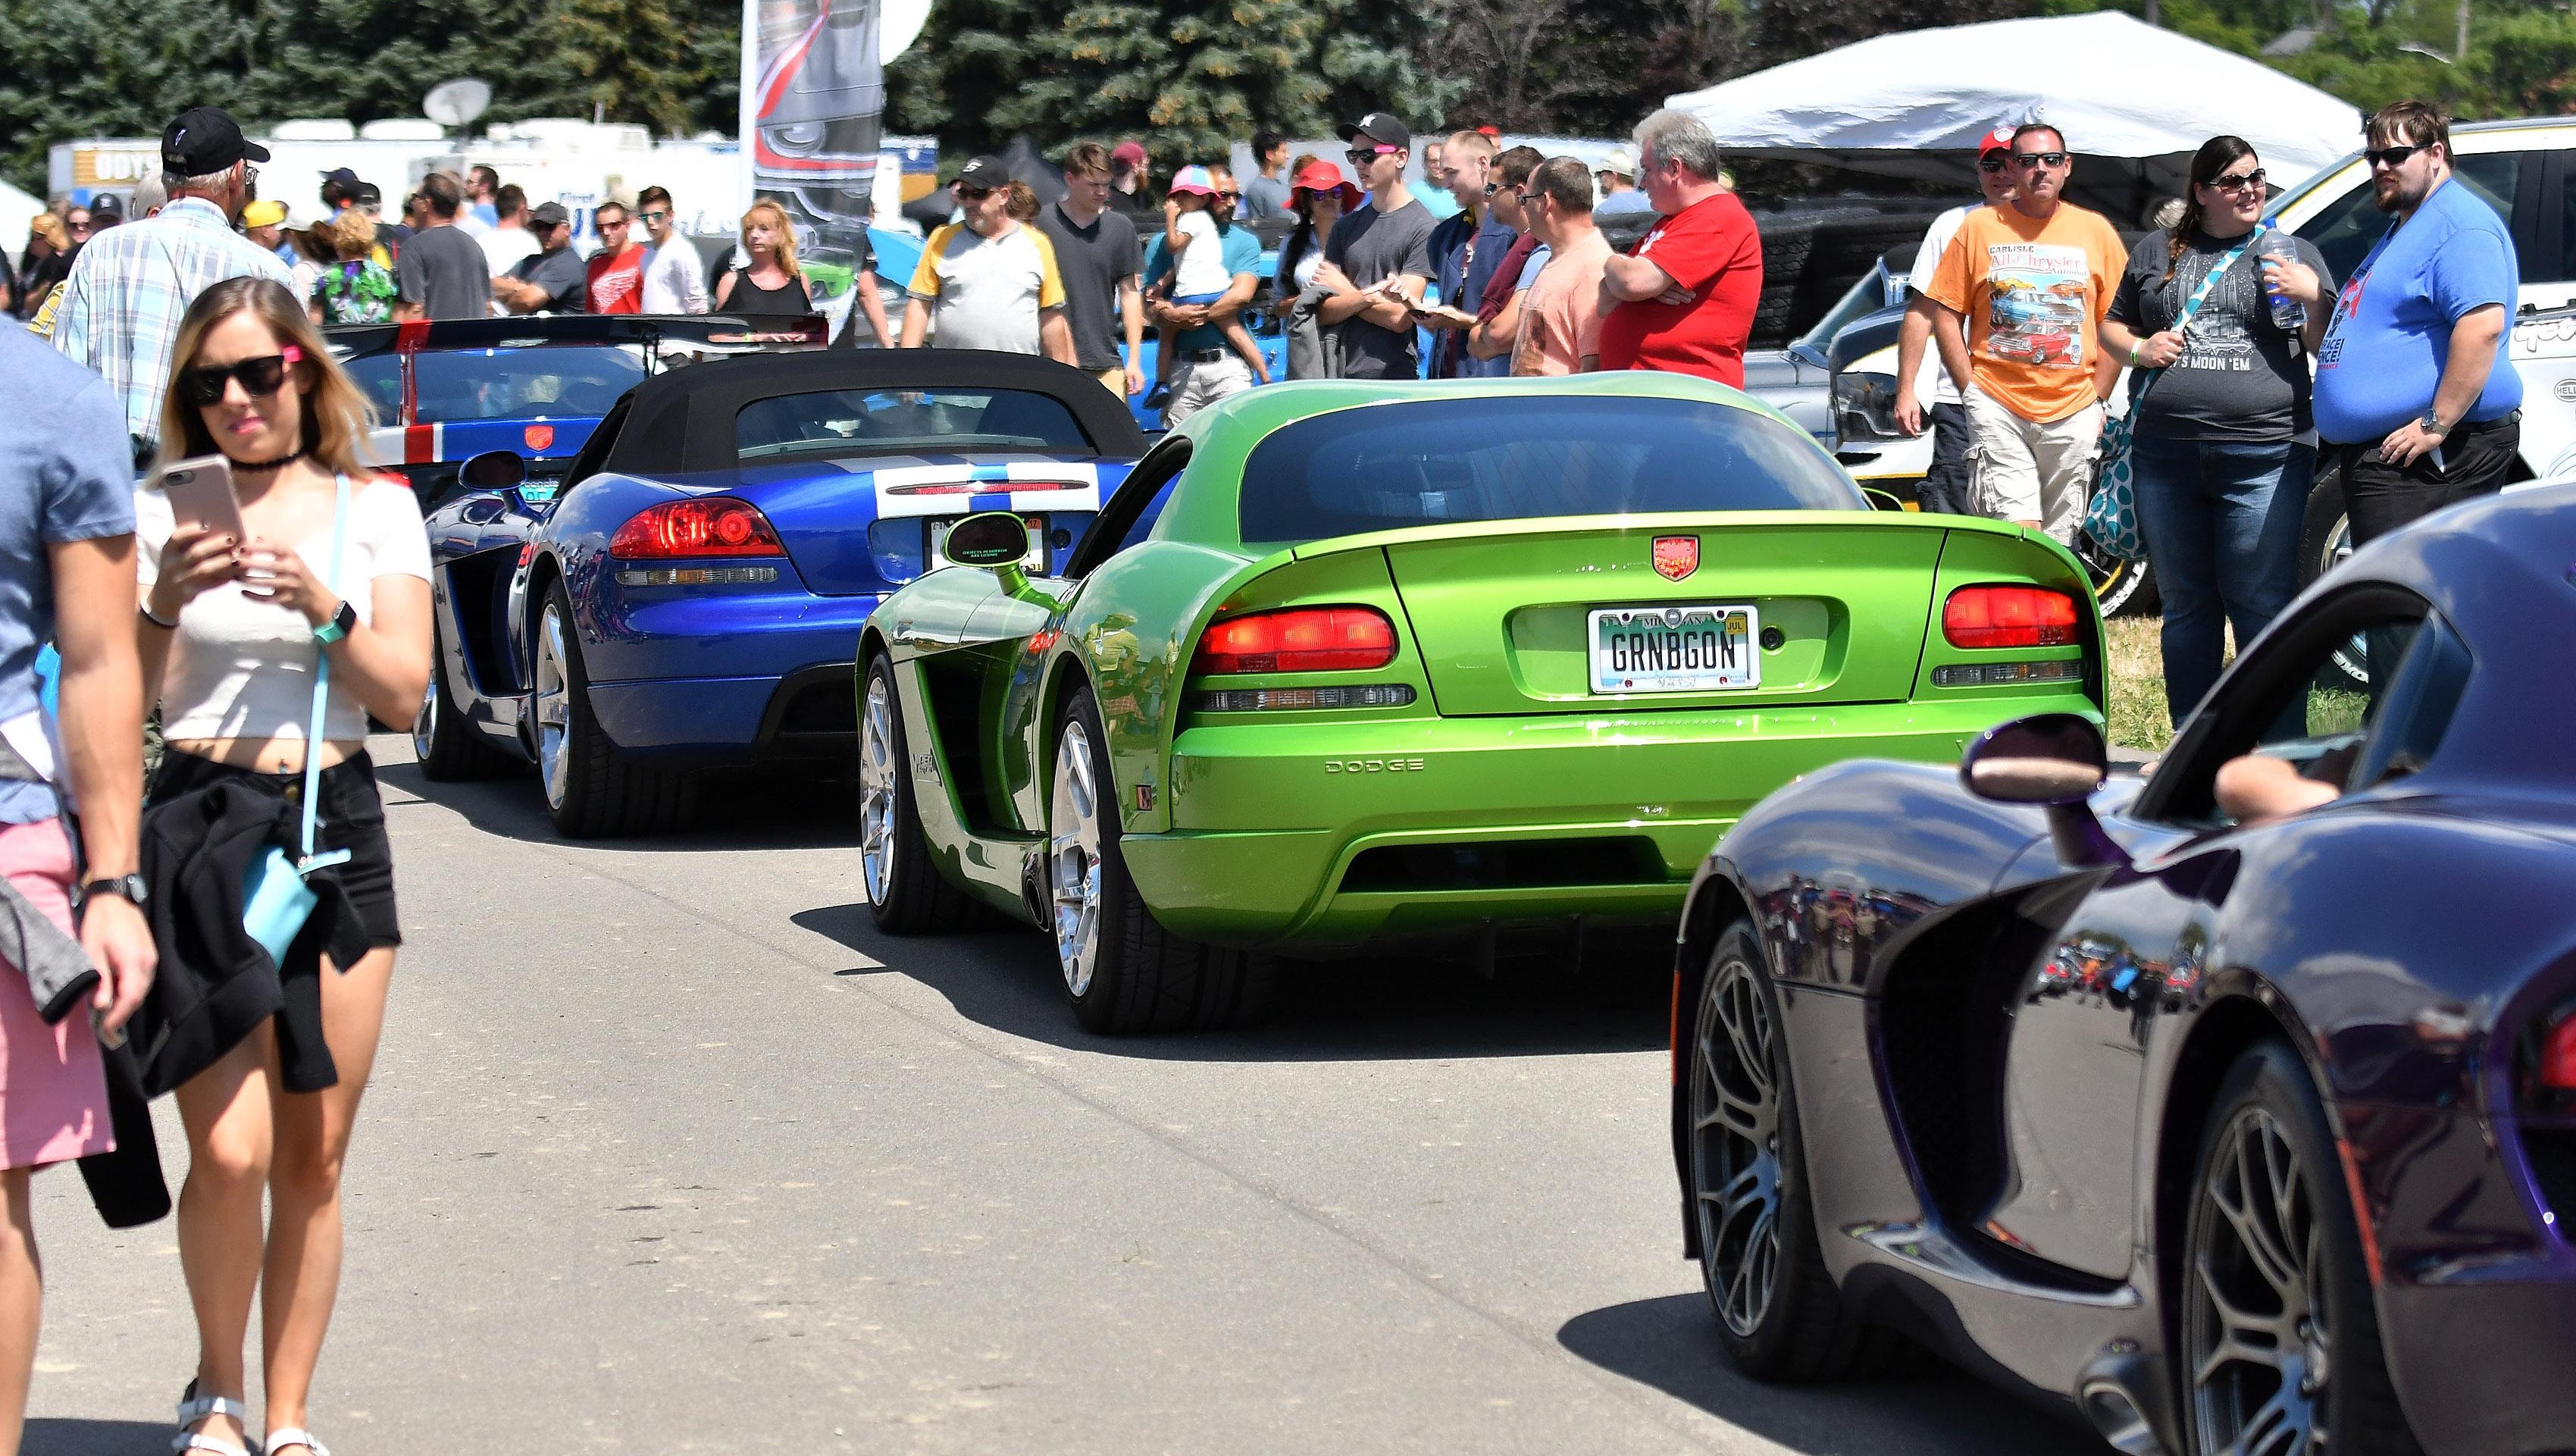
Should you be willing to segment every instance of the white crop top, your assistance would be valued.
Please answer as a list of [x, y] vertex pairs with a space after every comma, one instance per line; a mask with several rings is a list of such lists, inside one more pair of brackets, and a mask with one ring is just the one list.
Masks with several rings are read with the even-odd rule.
[[[249, 597], [238, 580], [204, 592], [182, 609], [160, 688], [164, 736], [172, 740], [302, 738], [308, 730], [318, 646], [302, 613]], [[354, 479], [340, 570], [331, 586], [352, 605], [361, 624], [372, 620], [372, 581], [385, 575], [430, 579], [430, 560], [422, 517], [411, 491], [397, 482]], [[139, 487], [135, 493], [139, 577], [146, 592], [156, 581], [159, 555], [175, 525], [171, 504], [160, 491]], [[361, 741], [367, 732], [366, 714], [356, 694], [335, 678], [330, 687], [325, 734], [330, 741]], [[331, 533], [328, 527], [294, 548], [317, 577], [330, 573]]]

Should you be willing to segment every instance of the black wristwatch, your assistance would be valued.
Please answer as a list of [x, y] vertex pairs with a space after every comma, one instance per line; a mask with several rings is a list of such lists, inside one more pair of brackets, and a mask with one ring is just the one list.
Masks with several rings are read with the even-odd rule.
[[312, 634], [317, 641], [325, 646], [345, 639], [358, 623], [357, 615], [353, 604], [344, 598], [331, 620], [313, 629]]
[[112, 895], [124, 899], [140, 909], [149, 899], [147, 883], [139, 873], [129, 873], [124, 875], [88, 881], [81, 888], [81, 899], [84, 904], [100, 894]]

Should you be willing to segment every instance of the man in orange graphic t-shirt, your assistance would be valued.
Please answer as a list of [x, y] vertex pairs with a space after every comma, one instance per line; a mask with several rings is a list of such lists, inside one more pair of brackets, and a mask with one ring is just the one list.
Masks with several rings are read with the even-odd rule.
[[2103, 423], [2102, 406], [2119, 368], [2100, 346], [2096, 335], [2126, 262], [2127, 249], [2107, 218], [2061, 200], [2073, 164], [2062, 135], [2052, 126], [2032, 122], [2014, 130], [2010, 154], [2015, 190], [2009, 203], [1976, 209], [1961, 223], [1925, 295], [1940, 309], [1932, 330], [1944, 364], [1966, 401], [1970, 438], [1969, 505], [1977, 513], [2044, 530], [2071, 546], [2085, 510], [2091, 460]]

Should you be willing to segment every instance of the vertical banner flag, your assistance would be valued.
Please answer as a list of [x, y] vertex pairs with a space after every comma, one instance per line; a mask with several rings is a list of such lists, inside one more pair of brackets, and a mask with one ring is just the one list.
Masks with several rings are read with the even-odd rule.
[[799, 261], [817, 309], [838, 325], [851, 308], [854, 275], [867, 259], [866, 232], [879, 153], [884, 91], [880, 58], [879, 0], [745, 0], [741, 131], [749, 198], [775, 201], [785, 210], [796, 237]]

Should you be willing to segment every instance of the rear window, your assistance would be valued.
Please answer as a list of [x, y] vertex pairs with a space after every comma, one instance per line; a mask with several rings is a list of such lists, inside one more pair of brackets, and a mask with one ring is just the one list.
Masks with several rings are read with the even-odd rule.
[[[539, 417], [600, 416], [645, 376], [640, 346], [557, 346], [423, 352], [415, 355], [416, 421], [430, 423]], [[347, 361], [346, 371], [373, 402], [382, 420], [398, 419], [401, 385], [399, 356], [388, 352]]]
[[1004, 390], [821, 391], [767, 398], [742, 407], [736, 419], [737, 450], [743, 460], [810, 455], [870, 454], [927, 450], [1035, 450], [1059, 453], [1091, 453], [1093, 446], [1064, 402], [1044, 393]]
[[1402, 402], [1338, 411], [1285, 426], [1259, 442], [1247, 461], [1239, 500], [1244, 541], [1283, 544], [1420, 525], [1597, 514], [1868, 508], [1857, 486], [1799, 430], [1751, 410], [1699, 401], [1643, 398], [1514, 395]]

